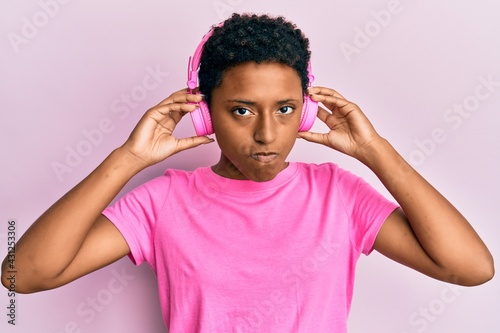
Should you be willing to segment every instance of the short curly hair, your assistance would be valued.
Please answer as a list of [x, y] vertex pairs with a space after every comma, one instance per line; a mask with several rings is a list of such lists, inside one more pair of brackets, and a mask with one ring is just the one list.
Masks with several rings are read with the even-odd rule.
[[199, 78], [199, 89], [205, 96], [206, 102], [210, 106], [212, 90], [222, 83], [223, 76], [225, 71], [239, 64], [252, 61], [257, 63], [270, 62], [278, 62], [289, 66], [295, 69], [301, 80], [303, 90], [306, 91], [309, 82], [308, 73], [308, 65], [310, 58], [309, 41], [297, 26], [281, 16], [272, 17], [268, 15], [240, 14], [235, 13], [221, 25], [213, 27], [213, 35], [208, 39], [203, 47], [200, 63]]

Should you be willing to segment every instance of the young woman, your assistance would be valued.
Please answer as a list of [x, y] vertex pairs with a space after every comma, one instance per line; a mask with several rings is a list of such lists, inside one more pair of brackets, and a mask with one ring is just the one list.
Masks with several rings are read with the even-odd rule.
[[[491, 254], [466, 219], [398, 154], [388, 141], [378, 134], [358, 106], [331, 88], [310, 87], [309, 42], [296, 26], [280, 17], [235, 14], [211, 32], [202, 49], [199, 90], [184, 89], [176, 92], [146, 112], [126, 142], [115, 150], [86, 178], [45, 212], [20, 239], [16, 250], [17, 292], [30, 293], [59, 287], [128, 255], [137, 264], [147, 261], [156, 273], [165, 325], [172, 332], [346, 332], [357, 258], [375, 249], [390, 258], [436, 279], [462, 285], [478, 285], [492, 278], [494, 270]], [[191, 172], [171, 170], [131, 191], [111, 207], [107, 207], [127, 182], [140, 171], [181, 151], [215, 141], [206, 136], [176, 138], [172, 132], [185, 114], [199, 111], [200, 104], [207, 111], [221, 154], [218, 164]], [[324, 145], [358, 159], [374, 172], [398, 203], [387, 200], [361, 179], [331, 163], [318, 165], [287, 161], [288, 156], [297, 138]], [[326, 133], [311, 133], [303, 123], [305, 108], [331, 129]], [[7, 264], [4, 260], [1, 282], [8, 286]], [[325, 107], [315, 108], [318, 101]]]

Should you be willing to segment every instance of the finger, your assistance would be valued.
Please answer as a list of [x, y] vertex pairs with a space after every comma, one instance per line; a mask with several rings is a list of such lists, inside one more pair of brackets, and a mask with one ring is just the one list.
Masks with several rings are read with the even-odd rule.
[[308, 88], [308, 93], [311, 94], [319, 95], [330, 96], [338, 97], [342, 99], [346, 99], [340, 93], [333, 89], [324, 87], [312, 87]]
[[334, 96], [336, 94], [329, 96], [313, 94], [309, 96], [313, 100], [321, 103], [327, 107], [334, 115], [339, 116], [345, 117], [351, 112], [360, 109], [357, 105], [347, 100], [340, 96]]
[[149, 112], [156, 112], [164, 116], [172, 115], [175, 112], [181, 112], [186, 113], [191, 112], [199, 108], [198, 104], [175, 103], [170, 104], [158, 105], [149, 110], [151, 111]]
[[335, 129], [339, 126], [341, 126], [347, 122], [346, 118], [349, 114], [349, 112], [348, 112], [344, 114], [340, 112], [337, 111], [337, 113], [330, 112], [320, 107], [319, 106], [318, 114], [318, 118], [323, 121], [330, 130], [334, 130]]
[[161, 101], [158, 105], [166, 105], [174, 103], [198, 103], [203, 100], [204, 95], [200, 94], [196, 94], [196, 89], [192, 94], [188, 88], [184, 88], [175, 92], [165, 99]]
[[320, 106], [318, 106], [318, 110], [317, 117], [322, 121], [325, 123], [327, 122], [327, 118], [333, 114], [322, 107]]
[[165, 128], [172, 132], [181, 119], [186, 113], [194, 111], [198, 106], [194, 104], [186, 104], [176, 103], [174, 104], [162, 105], [154, 107], [146, 112], [143, 117], [145, 119], [149, 118], [153, 120]]
[[197, 94], [188, 92], [184, 92], [184, 93], [174, 95], [172, 99], [174, 104], [175, 103], [197, 103], [201, 102], [204, 98], [204, 94]]
[[343, 96], [339, 93], [333, 89], [322, 87], [312, 87], [314, 88], [309, 88], [308, 92], [310, 97], [314, 100], [322, 103], [326, 106], [333, 112], [335, 108], [339, 108], [340, 112], [345, 114], [349, 113], [342, 109], [349, 105], [353, 106], [350, 111], [357, 106], [353, 103], [348, 100]]
[[176, 153], [185, 150], [193, 148], [203, 144], [207, 144], [215, 141], [213, 139], [206, 136], [192, 136], [194, 137], [190, 137], [179, 139], [177, 141], [177, 145], [175, 151]]
[[309, 93], [309, 95], [313, 100], [326, 104], [334, 104], [335, 106], [342, 107], [349, 103], [352, 103], [339, 94], [335, 93], [337, 92], [331, 92], [333, 93], [327, 95], [323, 94], [319, 94]]
[[188, 112], [182, 111], [171, 111], [170, 113], [170, 117], [175, 122], [176, 126], [180, 121]]
[[300, 138], [304, 139], [307, 141], [322, 144], [326, 145], [327, 143], [327, 137], [326, 135], [322, 133], [312, 132], [299, 132], [297, 136]]

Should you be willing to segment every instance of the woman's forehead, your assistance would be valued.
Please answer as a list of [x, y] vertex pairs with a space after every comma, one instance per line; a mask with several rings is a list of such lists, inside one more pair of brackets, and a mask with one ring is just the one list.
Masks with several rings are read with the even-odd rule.
[[228, 91], [249, 91], [266, 90], [273, 91], [281, 89], [286, 90], [292, 93], [295, 91], [302, 91], [301, 79], [295, 70], [291, 67], [280, 63], [270, 62], [259, 64], [255, 62], [246, 62], [230, 68], [224, 74], [219, 88]]

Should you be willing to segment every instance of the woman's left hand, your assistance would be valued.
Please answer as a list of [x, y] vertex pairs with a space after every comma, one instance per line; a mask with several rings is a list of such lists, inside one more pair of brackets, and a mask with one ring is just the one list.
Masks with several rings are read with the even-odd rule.
[[328, 109], [324, 109], [319, 105], [317, 117], [327, 125], [330, 130], [328, 133], [299, 132], [297, 136], [308, 141], [322, 144], [353, 157], [358, 159], [362, 158], [363, 150], [381, 138], [365, 115], [357, 105], [347, 100], [335, 90], [323, 87], [313, 87], [308, 89], [309, 96], [315, 101], [322, 103]]

